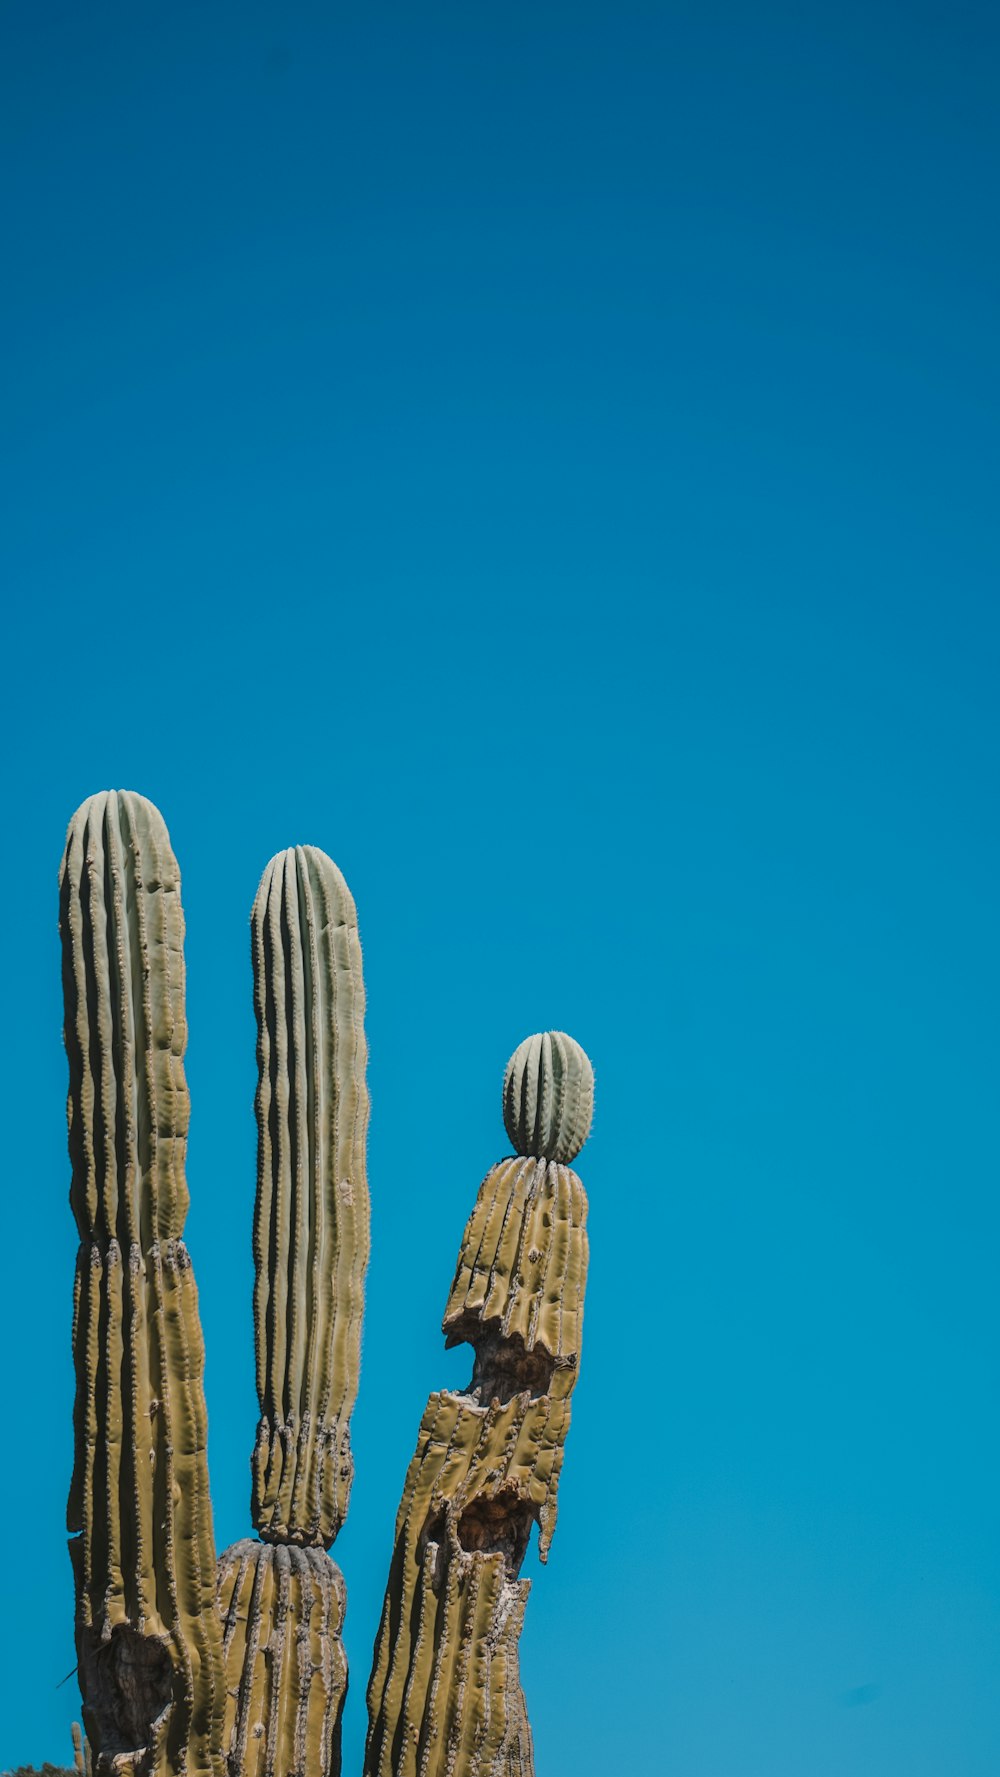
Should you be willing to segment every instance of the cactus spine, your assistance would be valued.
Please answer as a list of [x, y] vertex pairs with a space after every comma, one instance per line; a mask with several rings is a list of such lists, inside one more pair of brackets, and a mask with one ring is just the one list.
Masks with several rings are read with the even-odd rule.
[[[439, 1391], [428, 1400], [397, 1518], [396, 1539], [368, 1694], [369, 1722], [365, 1777], [532, 1777], [532, 1743], [519, 1675], [518, 1642], [530, 1582], [518, 1578], [533, 1523], [539, 1523], [539, 1555], [545, 1560], [555, 1525], [557, 1490], [579, 1356], [587, 1262], [586, 1197], [580, 1180], [560, 1159], [532, 1152], [529, 1143], [572, 1159], [588, 1134], [594, 1082], [588, 1059], [572, 1040], [552, 1032], [523, 1043], [508, 1066], [503, 1104], [519, 1155], [490, 1169], [466, 1228], [442, 1325], [448, 1345], [468, 1341], [474, 1350], [473, 1376], [467, 1392]], [[553, 1090], [553, 1054], [569, 1056], [572, 1091]]]
[[60, 876], [72, 1207], [80, 1236], [74, 1301], [75, 1457], [68, 1516], [76, 1589], [76, 1636], [85, 1725], [97, 1770], [127, 1777], [221, 1777], [222, 1647], [214, 1594], [215, 1558], [207, 1471], [202, 1339], [193, 1270], [182, 1236], [188, 1201], [185, 1171], [189, 1102], [183, 1064], [186, 1034], [180, 877], [164, 823], [153, 805], [133, 793], [110, 791], [87, 800], [70, 823]]
[[368, 1106], [361, 953], [354, 902], [339, 870], [322, 851], [298, 846], [274, 857], [263, 876], [252, 911], [252, 947], [258, 1038], [258, 1173], [254, 1231], [255, 1285], [254, 1306], [260, 1419], [253, 1459], [252, 1517], [262, 1542], [244, 1541], [226, 1552], [219, 1563], [219, 1599], [225, 1626], [228, 1761], [232, 1777], [325, 1777], [340, 1770], [339, 1723], [346, 1686], [346, 1663], [340, 1638], [345, 1596], [342, 1575], [326, 1553], [346, 1515], [352, 1476], [349, 1430], [359, 1379], [364, 1277], [369, 1249], [369, 1207], [365, 1158]]

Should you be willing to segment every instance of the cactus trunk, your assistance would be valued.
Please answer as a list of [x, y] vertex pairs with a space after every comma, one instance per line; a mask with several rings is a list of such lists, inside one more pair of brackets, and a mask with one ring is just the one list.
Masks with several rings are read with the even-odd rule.
[[208, 1483], [202, 1340], [193, 1270], [182, 1236], [188, 1201], [185, 1171], [189, 1103], [183, 1065], [186, 1037], [180, 877], [164, 823], [153, 805], [129, 792], [106, 792], [85, 802], [70, 824], [60, 878], [72, 1206], [80, 1236], [74, 1307], [75, 1459], [68, 1515], [76, 1590], [76, 1634], [85, 1726], [97, 1769], [133, 1777], [221, 1777], [222, 1647], [214, 1593], [215, 1557]]

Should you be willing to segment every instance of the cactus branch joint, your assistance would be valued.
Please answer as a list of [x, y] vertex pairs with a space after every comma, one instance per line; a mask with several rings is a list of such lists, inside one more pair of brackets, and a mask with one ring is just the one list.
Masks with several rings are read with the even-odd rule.
[[[250, 915], [256, 1024], [258, 1164], [252, 1227], [258, 1424], [250, 1461], [252, 1535], [216, 1556], [208, 1475], [203, 1343], [194, 1273], [183, 1237], [187, 1209], [184, 930], [179, 870], [161, 814], [139, 794], [110, 790], [87, 799], [70, 822], [59, 878], [72, 1206], [79, 1237], [73, 1305], [74, 1460], [68, 1510], [83, 1730], [74, 1734], [77, 1771], [108, 1777], [338, 1777], [347, 1664], [343, 1641], [346, 1583], [329, 1551], [347, 1514], [353, 1476], [349, 1426], [358, 1391], [365, 1274], [369, 1255], [365, 995], [356, 906], [341, 872], [321, 849], [295, 845], [266, 866]], [[519, 1576], [533, 1524], [544, 1562], [555, 1526], [558, 1486], [580, 1353], [587, 1264], [586, 1193], [571, 1164], [588, 1137], [593, 1109], [593, 1071], [584, 1050], [564, 1032], [530, 1035], [512, 1055], [503, 1078], [502, 1117], [515, 1152], [487, 1172], [465, 1229], [442, 1323], [446, 1344], [472, 1347], [469, 1386], [429, 1396], [403, 1486], [369, 1685], [364, 1777], [534, 1777], [532, 1744], [517, 1651], [530, 1583]]]

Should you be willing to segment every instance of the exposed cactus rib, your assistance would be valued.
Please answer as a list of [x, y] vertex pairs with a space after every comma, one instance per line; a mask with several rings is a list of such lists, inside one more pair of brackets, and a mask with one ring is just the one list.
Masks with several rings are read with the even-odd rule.
[[225, 1743], [229, 1749], [228, 1769], [239, 1777], [331, 1777], [340, 1770], [339, 1727], [346, 1687], [346, 1660], [340, 1635], [346, 1599], [340, 1571], [322, 1549], [266, 1544], [248, 1538], [227, 1550], [219, 1562], [219, 1603], [223, 1621], [226, 1669], [228, 1677]]
[[[587, 1262], [586, 1197], [579, 1179], [564, 1165], [536, 1153], [499, 1163], [487, 1175], [466, 1228], [443, 1323], [448, 1345], [467, 1340], [475, 1349], [474, 1375], [465, 1395], [446, 1390], [430, 1396], [397, 1515], [395, 1545], [370, 1682], [365, 1777], [533, 1777], [532, 1744], [519, 1678], [518, 1641], [530, 1582], [518, 1578], [533, 1523], [539, 1526], [539, 1555], [545, 1560], [555, 1525], [558, 1485], [579, 1357]], [[566, 1145], [566, 1131], [557, 1116], [542, 1118], [544, 1145]], [[580, 1093], [570, 1095], [574, 1141], [583, 1125]], [[592, 1078], [585, 1055], [577, 1072]]]
[[98, 1771], [206, 1774], [220, 1772], [222, 1689], [221, 1636], [214, 1608], [214, 1549], [207, 1473], [202, 1344], [193, 1274], [181, 1236], [188, 1200], [184, 1168], [189, 1105], [182, 1061], [186, 1038], [179, 874], [163, 821], [153, 806], [131, 793], [107, 792], [85, 802], [70, 825], [60, 878], [73, 1208], [81, 1238], [74, 1302], [75, 1460], [68, 1515], [77, 1591], [77, 1639], [85, 1724]]
[[361, 953], [353, 898], [333, 861], [313, 847], [296, 847], [274, 857], [264, 873], [252, 914], [255, 1003], [258, 1025], [258, 1183], [254, 1237], [258, 1389], [261, 1413], [254, 1459], [254, 1523], [265, 1539], [329, 1546], [346, 1514], [352, 1474], [348, 1424], [358, 1388], [364, 1276], [367, 1262], [369, 1207], [364, 1156], [368, 1113]]

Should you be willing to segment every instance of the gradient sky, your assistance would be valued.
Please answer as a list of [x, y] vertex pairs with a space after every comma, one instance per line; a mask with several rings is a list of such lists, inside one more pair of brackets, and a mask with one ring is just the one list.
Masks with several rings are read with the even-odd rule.
[[255, 1405], [250, 1306], [255, 1074], [247, 915], [264, 862], [281, 846], [312, 841], [337, 858], [358, 900], [369, 997], [373, 1236], [352, 1513], [335, 1550], [349, 1583], [346, 1777], [359, 1774], [365, 1688], [400, 1489], [427, 1391], [466, 1380], [466, 1356], [443, 1352], [439, 1324], [463, 1222], [503, 1138], [498, 1096], [505, 1058], [528, 1031], [562, 1026], [587, 1046], [598, 1074], [595, 1131], [577, 1166], [591, 1196], [592, 1267], [584, 1353], [551, 1563], [533, 1574], [522, 1659], [540, 1777], [603, 1777], [619, 1769], [701, 1777], [994, 1777], [1000, 1763], [1000, 1450], [997, 1431], [998, 931], [998, 31], [996, 7], [955, 3], [482, 5], [12, 4], [1, 17], [3, 665], [6, 1197], [0, 1304], [6, 1455], [0, 1610], [0, 1764], [67, 1760], [76, 1695], [64, 1505], [71, 1464], [71, 1276], [56, 879], [66, 821], [86, 794], [109, 785], [139, 789], [162, 807], [182, 867], [188, 930], [191, 1246], [202, 1297], [217, 1542], [246, 1534]]

